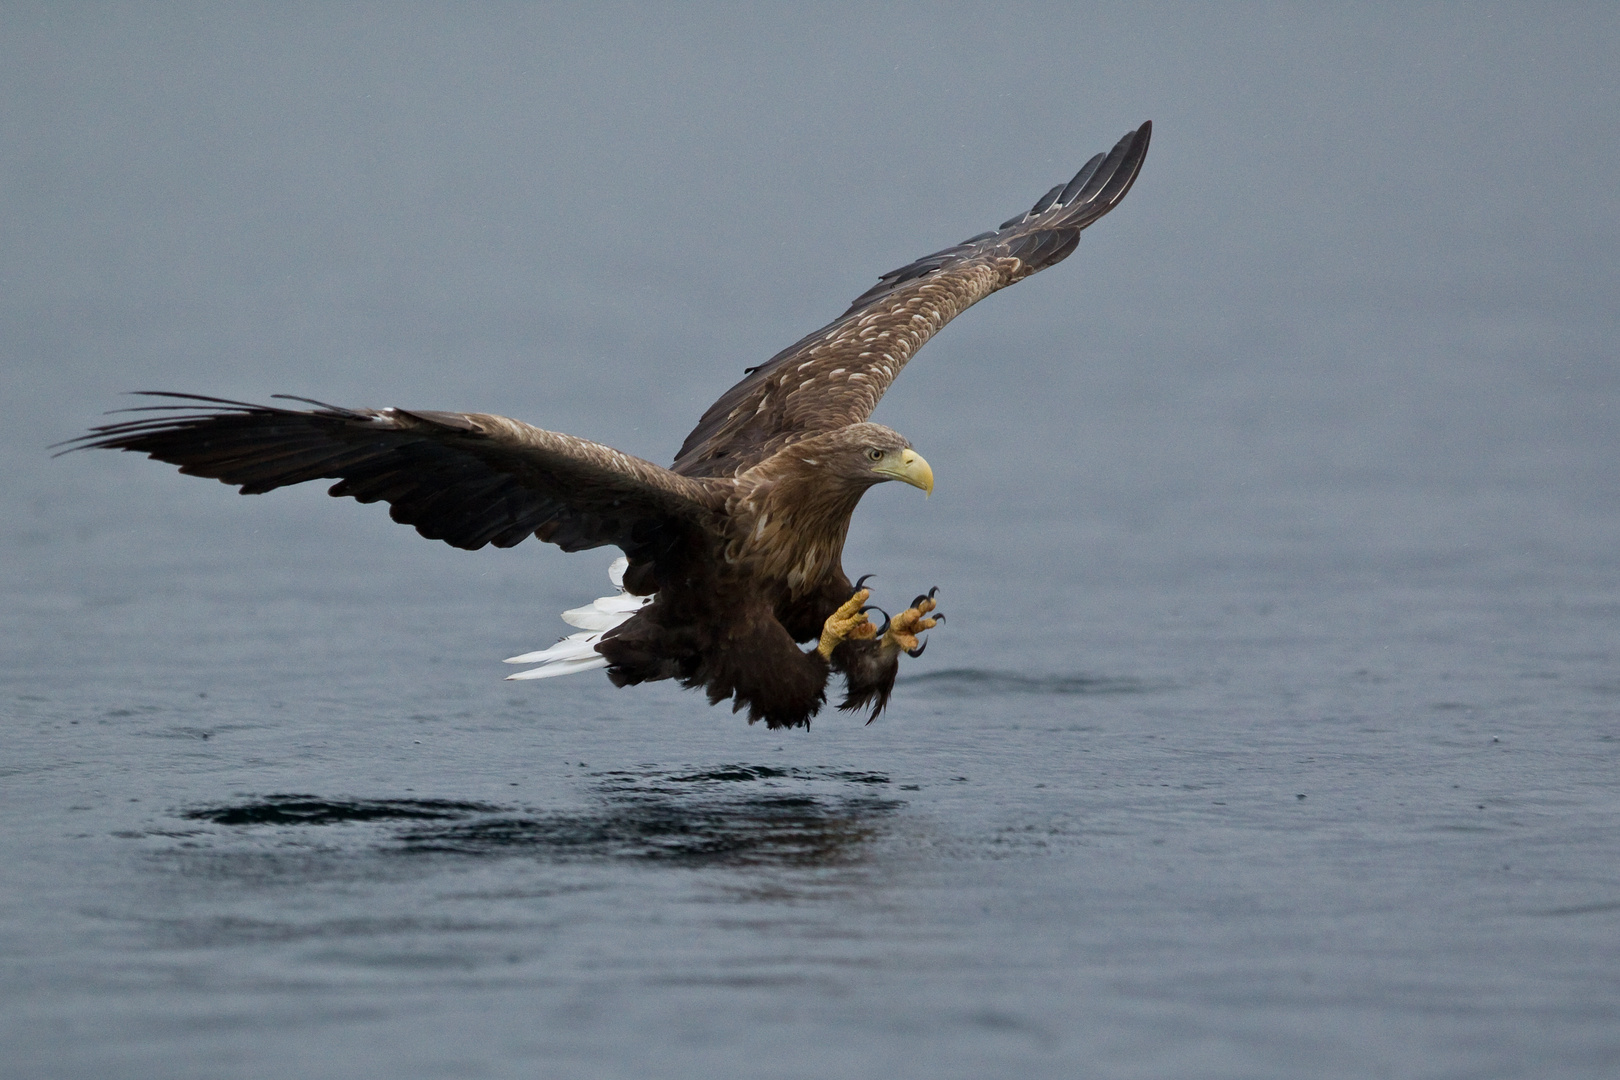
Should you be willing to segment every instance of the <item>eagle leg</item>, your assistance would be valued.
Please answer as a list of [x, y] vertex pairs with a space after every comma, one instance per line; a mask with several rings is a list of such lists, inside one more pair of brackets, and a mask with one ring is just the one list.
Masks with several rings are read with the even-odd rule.
[[824, 623], [818, 647], [818, 651], [823, 659], [830, 659], [834, 650], [846, 640], [863, 640], [875, 637], [878, 630], [871, 623], [866, 614], [865, 601], [870, 598], [870, 590], [859, 587], [852, 597], [831, 614]]
[[[832, 667], [843, 673], [846, 681], [846, 696], [839, 708], [846, 711], [869, 709], [868, 724], [884, 711], [893, 689], [902, 651], [914, 657], [922, 655], [924, 645], [916, 635], [944, 622], [943, 615], [935, 614], [934, 590], [915, 599], [909, 609], [886, 620], [882, 630], [867, 624], [861, 628], [862, 637], [851, 636], [834, 646], [834, 652], [829, 658]], [[853, 600], [839, 612], [855, 607]], [[838, 617], [836, 613], [828, 622], [830, 627]]]

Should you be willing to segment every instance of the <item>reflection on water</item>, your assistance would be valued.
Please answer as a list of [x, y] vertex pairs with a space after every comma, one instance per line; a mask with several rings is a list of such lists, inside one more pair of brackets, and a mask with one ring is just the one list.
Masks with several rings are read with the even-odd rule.
[[862, 847], [883, 833], [885, 819], [904, 803], [875, 794], [875, 789], [890, 784], [886, 775], [819, 768], [781, 768], [742, 764], [672, 770], [654, 767], [594, 774], [594, 806], [581, 810], [559, 811], [440, 799], [328, 799], [306, 794], [269, 796], [244, 802], [189, 809], [183, 817], [226, 827], [273, 827], [292, 845], [305, 847], [304, 827], [350, 823], [383, 826], [382, 834], [368, 833], [364, 846], [374, 851], [404, 855], [435, 853], [463, 856], [527, 857], [546, 861], [611, 860], [653, 861], [706, 866], [826, 866], [846, 864], [858, 858]]

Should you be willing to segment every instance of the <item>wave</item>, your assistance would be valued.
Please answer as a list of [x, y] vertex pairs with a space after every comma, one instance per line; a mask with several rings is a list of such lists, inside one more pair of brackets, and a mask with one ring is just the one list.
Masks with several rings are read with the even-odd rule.
[[899, 680], [908, 690], [984, 696], [1011, 694], [1054, 695], [1094, 695], [1142, 693], [1155, 688], [1150, 684], [1135, 678], [1080, 675], [1037, 675], [984, 669], [962, 668], [924, 673]]

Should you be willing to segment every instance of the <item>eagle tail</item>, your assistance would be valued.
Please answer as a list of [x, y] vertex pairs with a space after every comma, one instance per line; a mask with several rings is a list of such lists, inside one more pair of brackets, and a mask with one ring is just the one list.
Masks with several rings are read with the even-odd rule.
[[625, 622], [653, 598], [630, 594], [623, 590], [623, 577], [629, 561], [621, 557], [612, 564], [609, 571], [610, 580], [620, 591], [614, 595], [597, 599], [592, 604], [566, 611], [560, 616], [571, 625], [582, 628], [582, 632], [567, 636], [549, 648], [509, 658], [505, 662], [511, 664], [535, 664], [539, 666], [508, 676], [508, 680], [528, 680], [554, 677], [609, 666], [609, 661], [594, 648], [609, 631]]

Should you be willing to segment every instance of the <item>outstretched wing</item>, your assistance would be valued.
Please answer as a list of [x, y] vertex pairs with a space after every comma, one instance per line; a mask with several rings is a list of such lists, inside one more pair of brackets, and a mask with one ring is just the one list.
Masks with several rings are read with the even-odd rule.
[[1123, 137], [1107, 155], [1097, 154], [1067, 183], [1053, 188], [1028, 211], [1006, 222], [996, 231], [983, 233], [886, 274], [838, 319], [789, 347], [756, 369], [715, 402], [688, 436], [675, 461], [674, 471], [689, 476], [732, 476], [801, 437], [866, 420], [885, 391], [917, 349], [950, 320], [980, 299], [1064, 259], [1076, 248], [1082, 230], [1112, 209], [1125, 196], [1140, 171], [1151, 136], [1151, 121]]
[[414, 526], [423, 536], [466, 549], [514, 546], [531, 534], [571, 551], [613, 544], [638, 561], [652, 561], [696, 530], [712, 529], [724, 505], [723, 485], [679, 476], [659, 466], [590, 441], [547, 431], [496, 415], [339, 408], [311, 401], [313, 410], [254, 405], [194, 395], [153, 393], [146, 395], [202, 403], [130, 410], [154, 415], [101, 426], [66, 445], [68, 450], [102, 448], [135, 451], [180, 467], [182, 473], [219, 479], [250, 495], [315, 479], [337, 479], [329, 494], [390, 503], [393, 520]]

